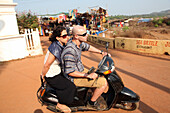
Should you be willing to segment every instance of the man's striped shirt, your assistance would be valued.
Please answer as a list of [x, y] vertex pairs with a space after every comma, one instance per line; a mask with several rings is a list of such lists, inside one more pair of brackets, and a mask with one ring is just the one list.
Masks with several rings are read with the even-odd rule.
[[71, 39], [67, 44], [67, 45], [64, 49], [61, 55], [62, 63], [62, 68], [65, 75], [65, 76], [73, 81], [73, 78], [68, 75], [68, 74], [73, 72], [76, 71], [82, 72], [84, 69], [84, 67], [81, 60], [81, 51], [88, 51], [90, 47], [90, 45], [86, 43], [82, 42], [80, 46], [80, 49], [74, 42], [73, 43]]

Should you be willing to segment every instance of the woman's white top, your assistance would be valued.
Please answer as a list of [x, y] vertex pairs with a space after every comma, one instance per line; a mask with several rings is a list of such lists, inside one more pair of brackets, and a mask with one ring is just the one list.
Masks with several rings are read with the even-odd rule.
[[[60, 72], [61, 74], [61, 68], [59, 64], [60, 64], [59, 60], [56, 58], [55, 60], [51, 65], [48, 71], [45, 76], [48, 77], [54, 77], [54, 76], [59, 74]], [[48, 51], [50, 50], [48, 50], [45, 57], [44, 64], [46, 63], [48, 57], [50, 52]]]

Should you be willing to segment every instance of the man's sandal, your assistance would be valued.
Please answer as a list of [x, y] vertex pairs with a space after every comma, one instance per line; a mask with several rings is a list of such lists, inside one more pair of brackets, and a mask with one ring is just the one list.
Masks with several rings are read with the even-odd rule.
[[66, 113], [71, 113], [71, 109], [68, 107], [64, 105], [63, 104], [64, 107], [63, 108], [59, 108], [57, 105], [56, 108], [59, 112]]

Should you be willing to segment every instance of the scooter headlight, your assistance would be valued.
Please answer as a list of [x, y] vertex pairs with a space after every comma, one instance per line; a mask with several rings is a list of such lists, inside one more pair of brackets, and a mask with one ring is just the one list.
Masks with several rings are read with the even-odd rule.
[[106, 71], [102, 74], [107, 75], [111, 73], [111, 70], [108, 70]]

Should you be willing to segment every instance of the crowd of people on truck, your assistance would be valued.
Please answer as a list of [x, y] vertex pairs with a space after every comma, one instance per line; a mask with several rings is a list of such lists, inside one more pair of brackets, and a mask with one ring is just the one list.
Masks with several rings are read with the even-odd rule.
[[63, 20], [60, 22], [57, 21], [59, 20], [54, 21], [44, 22], [43, 21], [41, 25], [43, 29], [43, 31], [45, 36], [49, 36], [55, 27], [59, 25], [66, 27], [67, 31], [70, 31], [67, 29], [71, 29], [70, 30], [74, 27], [73, 26], [77, 25], [84, 26], [87, 31], [88, 34], [93, 35], [97, 35], [101, 32], [99, 31], [102, 31], [106, 29], [102, 27], [102, 23], [100, 19], [96, 20], [98, 21], [93, 21], [85, 17], [81, 18], [83, 17], [77, 17], [77, 18], [71, 21], [69, 20]]

